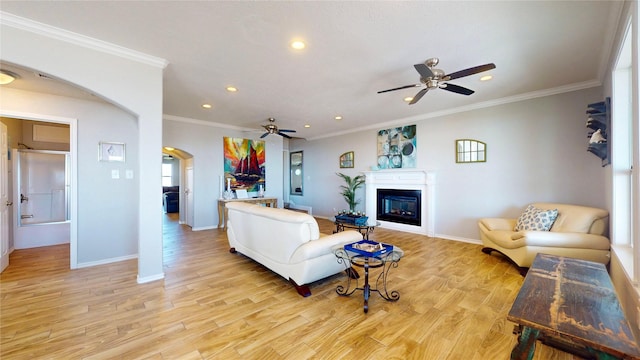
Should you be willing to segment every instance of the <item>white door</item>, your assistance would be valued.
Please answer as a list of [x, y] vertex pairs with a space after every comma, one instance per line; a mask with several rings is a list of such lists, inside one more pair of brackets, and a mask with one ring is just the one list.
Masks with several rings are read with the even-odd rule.
[[1, 243], [0, 248], [0, 272], [4, 270], [9, 264], [9, 221], [10, 207], [13, 203], [9, 200], [8, 187], [8, 154], [7, 131], [6, 124], [0, 123], [0, 197], [0, 239]]
[[184, 205], [185, 219], [186, 225], [193, 227], [193, 190], [192, 192], [193, 186], [193, 167], [187, 167], [185, 174], [185, 180], [186, 186], [184, 192]]

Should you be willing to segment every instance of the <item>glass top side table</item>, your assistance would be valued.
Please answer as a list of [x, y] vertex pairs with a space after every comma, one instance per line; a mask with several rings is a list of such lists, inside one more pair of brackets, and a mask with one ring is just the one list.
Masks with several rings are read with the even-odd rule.
[[[364, 312], [367, 313], [369, 308], [369, 300], [371, 292], [377, 292], [383, 299], [394, 302], [399, 300], [400, 296], [399, 292], [395, 290], [389, 291], [387, 287], [388, 274], [391, 268], [397, 268], [400, 260], [404, 255], [404, 250], [394, 246], [393, 251], [376, 256], [368, 256], [348, 251], [343, 247], [338, 247], [334, 248], [334, 253], [339, 263], [344, 264], [346, 273], [348, 274], [346, 287], [342, 285], [337, 286], [336, 293], [341, 296], [349, 296], [358, 290], [363, 291], [364, 303]], [[369, 271], [376, 268], [381, 268], [380, 274], [376, 277], [374, 282], [370, 285], [369, 278]], [[364, 268], [364, 283], [359, 287], [359, 274], [351, 267], [354, 266]]]
[[363, 239], [369, 240], [369, 233], [373, 232], [376, 226], [380, 226], [380, 222], [374, 219], [370, 218], [367, 220], [366, 224], [361, 225], [357, 225], [352, 223], [345, 222], [338, 220], [334, 217], [328, 219], [333, 222], [336, 226], [336, 230], [333, 232], [335, 233], [343, 231], [346, 229], [354, 229], [358, 231], [362, 234]]

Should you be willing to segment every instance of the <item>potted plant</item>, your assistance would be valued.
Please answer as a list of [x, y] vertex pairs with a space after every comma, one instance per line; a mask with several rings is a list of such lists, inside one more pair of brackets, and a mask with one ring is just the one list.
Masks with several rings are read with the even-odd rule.
[[341, 173], [337, 173], [345, 182], [346, 184], [340, 186], [341, 194], [349, 206], [349, 210], [354, 212], [356, 205], [360, 202], [355, 199], [356, 194], [356, 190], [362, 186], [365, 182], [365, 175], [358, 175], [352, 178], [352, 177]]

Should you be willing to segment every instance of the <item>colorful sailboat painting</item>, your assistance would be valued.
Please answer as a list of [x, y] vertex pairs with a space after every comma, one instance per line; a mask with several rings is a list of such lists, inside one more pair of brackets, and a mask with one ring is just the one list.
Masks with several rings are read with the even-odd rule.
[[256, 140], [237, 138], [223, 137], [224, 155], [224, 166], [225, 184], [230, 178], [231, 189], [245, 189], [249, 192], [257, 192], [262, 184], [265, 189], [265, 142], [260, 140]]

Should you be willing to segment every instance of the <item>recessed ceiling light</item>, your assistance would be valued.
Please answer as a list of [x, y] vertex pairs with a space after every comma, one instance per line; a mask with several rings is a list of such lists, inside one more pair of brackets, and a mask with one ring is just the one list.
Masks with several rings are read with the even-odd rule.
[[4, 85], [9, 84], [19, 77], [18, 75], [12, 72], [4, 70], [0, 70], [0, 85]]
[[343, 118], [344, 117], [337, 115], [339, 116], [335, 116], [335, 120], [342, 120]]
[[406, 97], [402, 100], [406, 102], [411, 102], [413, 99], [413, 97]]
[[209, 109], [213, 108], [212, 107], [212, 105], [210, 104], [204, 104], [203, 103], [202, 108]]
[[485, 75], [481, 77], [480, 80], [483, 81], [487, 81], [492, 79], [492, 75]]
[[236, 87], [232, 86], [227, 86], [226, 89], [228, 92], [236, 92], [239, 90]]
[[303, 41], [299, 40], [294, 40], [296, 41], [292, 41], [291, 44], [290, 44], [293, 49], [300, 50], [304, 49], [306, 46], [306, 45]]
[[309, 128], [312, 126], [309, 124], [305, 124], [304, 126], [305, 128]]

